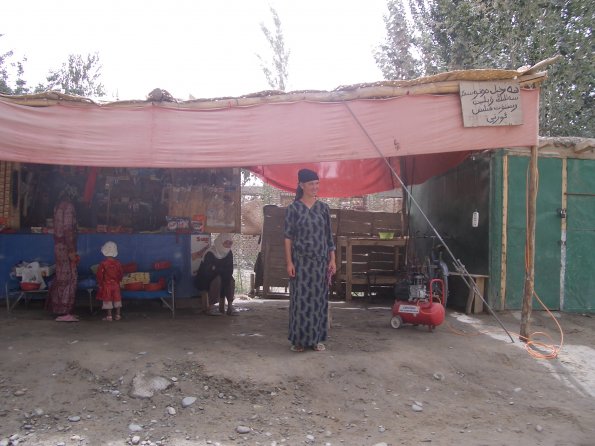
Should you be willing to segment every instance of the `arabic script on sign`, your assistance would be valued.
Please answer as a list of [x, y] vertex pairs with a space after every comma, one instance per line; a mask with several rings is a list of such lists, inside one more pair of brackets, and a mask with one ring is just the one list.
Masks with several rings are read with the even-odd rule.
[[517, 81], [487, 81], [483, 82], [460, 82], [460, 94], [464, 127], [493, 126], [519, 125], [523, 124], [523, 119], [520, 96], [520, 87]]

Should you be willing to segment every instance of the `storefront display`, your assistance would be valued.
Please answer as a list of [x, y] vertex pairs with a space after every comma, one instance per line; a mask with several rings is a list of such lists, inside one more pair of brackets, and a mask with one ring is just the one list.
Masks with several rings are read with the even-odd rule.
[[[148, 169], [83, 167], [22, 164], [13, 168], [18, 187], [17, 196], [19, 215], [10, 222], [4, 217], [3, 229], [9, 228], [20, 232], [51, 233], [53, 208], [62, 189], [67, 185], [75, 187], [78, 193], [76, 204], [79, 233], [95, 233], [181, 232], [188, 233], [213, 232], [240, 232], [240, 171], [236, 168], [206, 169]], [[4, 202], [9, 200], [8, 194], [4, 194]]]

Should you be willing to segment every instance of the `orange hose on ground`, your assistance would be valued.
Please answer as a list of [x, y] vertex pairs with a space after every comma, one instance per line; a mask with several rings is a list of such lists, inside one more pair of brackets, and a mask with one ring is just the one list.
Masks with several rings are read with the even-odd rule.
[[[526, 351], [533, 357], [539, 359], [556, 359], [563, 346], [564, 338], [563, 330], [553, 314], [543, 304], [536, 293], [535, 296], [555, 322], [560, 332], [560, 343], [556, 345], [553, 343], [553, 339], [549, 334], [540, 331], [531, 333], [528, 339], [524, 339], [517, 333], [513, 333], [524, 342]], [[451, 324], [447, 322], [447, 325], [450, 331], [455, 334], [461, 336], [476, 336], [490, 333], [490, 331], [478, 331], [474, 333], [468, 333], [455, 329]], [[549, 339], [552, 343], [547, 343], [535, 340], [535, 336], [543, 336]], [[542, 353], [544, 351], [547, 353]]]

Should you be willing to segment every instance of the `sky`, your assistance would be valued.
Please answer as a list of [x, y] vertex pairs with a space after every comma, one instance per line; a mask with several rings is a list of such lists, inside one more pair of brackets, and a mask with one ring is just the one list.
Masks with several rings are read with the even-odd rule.
[[144, 99], [153, 88], [165, 89], [179, 99], [237, 96], [270, 89], [257, 56], [271, 57], [271, 50], [260, 28], [261, 21], [270, 29], [275, 30], [269, 6], [275, 8], [280, 18], [286, 47], [290, 52], [287, 90], [331, 90], [342, 85], [382, 80], [382, 74], [374, 61], [373, 52], [385, 37], [383, 15], [387, 13], [386, 0], [170, 0], [163, 1], [143, 0], [14, 0], [3, 4], [0, 23], [0, 54], [13, 49], [13, 62], [26, 56], [25, 77], [30, 88], [44, 81], [50, 69], [56, 70], [73, 54], [99, 53], [103, 83], [111, 99]]

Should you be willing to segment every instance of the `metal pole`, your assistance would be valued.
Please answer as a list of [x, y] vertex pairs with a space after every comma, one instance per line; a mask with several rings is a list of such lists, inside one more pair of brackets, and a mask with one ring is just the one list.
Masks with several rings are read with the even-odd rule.
[[491, 307], [484, 298], [483, 295], [461, 261], [455, 257], [453, 253], [445, 242], [415, 199], [411, 194], [402, 180], [382, 153], [376, 144], [346, 102], [343, 103], [368, 139], [400, 184], [402, 188], [408, 195], [411, 201], [416, 207], [440, 242], [445, 248], [452, 260], [456, 270], [462, 274], [462, 278], [469, 289], [473, 288], [474, 292], [482, 301], [489, 311], [509, 337], [512, 343], [515, 342], [509, 331], [504, 326]]

